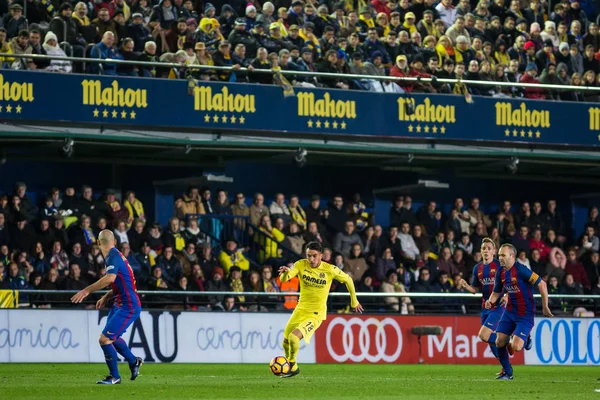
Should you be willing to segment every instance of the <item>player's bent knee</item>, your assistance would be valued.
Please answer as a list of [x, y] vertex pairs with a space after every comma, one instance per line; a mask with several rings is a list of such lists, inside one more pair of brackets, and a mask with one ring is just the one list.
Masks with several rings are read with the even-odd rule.
[[303, 336], [302, 332], [297, 329], [290, 334], [289, 338], [291, 338], [292, 335], [299, 339], [302, 339], [303, 337]]
[[99, 338], [99, 341], [100, 345], [105, 345], [113, 343], [113, 340], [112, 340], [103, 334], [101, 334]]

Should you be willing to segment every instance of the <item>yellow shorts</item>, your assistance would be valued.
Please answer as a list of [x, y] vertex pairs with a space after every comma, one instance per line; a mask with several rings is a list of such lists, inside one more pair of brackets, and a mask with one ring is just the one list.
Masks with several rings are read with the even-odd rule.
[[287, 324], [284, 330], [284, 338], [287, 338], [294, 330], [298, 329], [302, 334], [306, 344], [310, 344], [310, 340], [312, 336], [322, 323], [322, 319], [319, 318], [319, 316], [312, 313], [303, 312], [299, 312], [295, 310], [292, 315]]

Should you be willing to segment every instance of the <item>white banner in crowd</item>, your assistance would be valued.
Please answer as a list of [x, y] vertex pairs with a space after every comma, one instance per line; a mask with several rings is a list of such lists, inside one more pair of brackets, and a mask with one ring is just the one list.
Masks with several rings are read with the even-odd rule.
[[532, 332], [533, 350], [525, 352], [525, 363], [531, 365], [600, 365], [600, 319], [570, 318], [556, 318], [550, 319], [536, 318], [534, 328]]
[[[283, 330], [290, 314], [218, 313], [204, 313], [173, 311], [149, 311], [143, 313], [123, 337], [135, 354], [150, 362], [201, 363], [268, 363], [272, 357], [283, 354], [281, 343], [283, 339]], [[104, 357], [97, 340], [106, 322], [108, 311], [60, 310], [0, 310], [0, 362], [104, 362]], [[304, 345], [299, 357], [302, 363], [315, 363], [315, 342], [308, 346]]]

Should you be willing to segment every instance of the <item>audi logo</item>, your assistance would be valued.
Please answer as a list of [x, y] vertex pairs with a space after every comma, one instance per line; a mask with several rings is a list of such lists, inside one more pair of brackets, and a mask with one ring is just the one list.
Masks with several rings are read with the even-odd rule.
[[[375, 363], [381, 361], [392, 363], [399, 359], [402, 349], [402, 334], [401, 329], [395, 319], [385, 317], [382, 321], [372, 317], [363, 320], [357, 317], [346, 319], [338, 317], [332, 320], [327, 329], [326, 336], [326, 343], [329, 354], [336, 362], [345, 362], [349, 360], [353, 362], [358, 362], [367, 361], [371, 363]], [[332, 330], [340, 324], [343, 328], [341, 342], [343, 346], [343, 353], [339, 354], [335, 351], [332, 345]], [[386, 326], [390, 326], [393, 330], [397, 343], [396, 348], [392, 345], [388, 349], [388, 343], [394, 341], [388, 341], [388, 331], [384, 330]], [[372, 338], [375, 342], [376, 354], [371, 354], [370, 351]], [[373, 339], [369, 330], [370, 326], [375, 326], [375, 332]], [[358, 347], [359, 353], [355, 353], [355, 340], [358, 339]], [[358, 335], [354, 335], [353, 327], [358, 327]], [[336, 343], [339, 343], [339, 338], [336, 334], [335, 339]]]

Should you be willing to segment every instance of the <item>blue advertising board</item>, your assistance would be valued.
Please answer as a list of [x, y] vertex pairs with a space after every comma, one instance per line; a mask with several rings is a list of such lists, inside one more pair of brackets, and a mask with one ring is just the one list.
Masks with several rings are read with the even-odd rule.
[[[295, 96], [284, 97], [282, 88], [272, 85], [201, 82], [190, 90], [187, 81], [99, 76], [4, 70], [0, 74], [0, 119], [7, 120], [113, 125], [129, 125], [173, 129], [286, 132], [303, 134], [367, 136], [425, 139], [505, 142], [561, 145], [600, 146], [600, 105], [593, 103], [576, 103], [475, 97], [470, 105], [462, 95], [415, 94], [409, 97], [397, 94], [336, 90], [295, 88]], [[414, 112], [410, 113], [406, 103], [412, 103]]]

